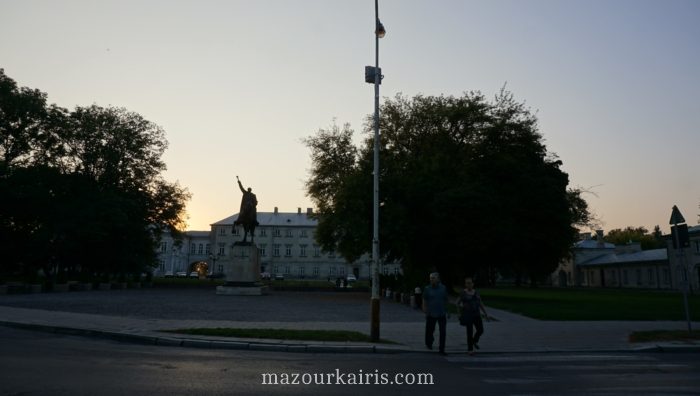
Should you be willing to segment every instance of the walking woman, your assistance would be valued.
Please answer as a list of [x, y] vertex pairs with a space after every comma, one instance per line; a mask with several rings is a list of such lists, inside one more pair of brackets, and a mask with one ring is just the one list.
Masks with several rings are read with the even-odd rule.
[[[480, 294], [475, 290], [473, 280], [470, 276], [465, 279], [465, 288], [461, 293], [459, 298], [457, 304], [461, 311], [460, 318], [460, 324], [466, 327], [468, 350], [469, 355], [474, 355], [474, 348], [479, 349], [478, 342], [483, 332], [483, 324], [481, 316], [482, 311], [487, 321], [489, 317], [482, 302]], [[476, 333], [473, 332], [476, 328]]]

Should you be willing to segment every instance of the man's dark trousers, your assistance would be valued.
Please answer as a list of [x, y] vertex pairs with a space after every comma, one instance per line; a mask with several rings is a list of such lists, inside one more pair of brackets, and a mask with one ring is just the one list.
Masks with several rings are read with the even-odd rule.
[[445, 349], [446, 329], [446, 316], [437, 317], [432, 317], [428, 315], [426, 319], [425, 344], [430, 348], [432, 348], [434, 340], [434, 333], [436, 321], [439, 327], [439, 351], [444, 353]]

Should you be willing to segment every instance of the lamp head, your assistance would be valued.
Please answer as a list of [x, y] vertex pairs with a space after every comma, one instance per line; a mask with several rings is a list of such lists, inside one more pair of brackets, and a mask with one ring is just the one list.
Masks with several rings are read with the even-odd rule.
[[386, 35], [386, 31], [383, 25], [380, 20], [377, 19], [376, 24], [375, 35], [376, 33], [377, 37], [382, 38]]

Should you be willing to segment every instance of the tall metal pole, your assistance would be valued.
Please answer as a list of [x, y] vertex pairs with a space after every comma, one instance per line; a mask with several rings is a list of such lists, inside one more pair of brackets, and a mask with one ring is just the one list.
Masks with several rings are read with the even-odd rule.
[[685, 251], [681, 246], [679, 234], [680, 234], [679, 227], [679, 223], [674, 223], [675, 232], [673, 232], [677, 251], [676, 250], [677, 259], [679, 260], [682, 273], [682, 289], [684, 305], [684, 309], [687, 323], [687, 328], [689, 333], [692, 333], [692, 328], [689, 309], [688, 298], [689, 273], [685, 264]]
[[674, 239], [677, 257], [680, 263], [683, 279], [681, 279], [685, 313], [686, 317], [688, 332], [691, 333], [692, 329], [689, 309], [688, 300], [688, 292], [690, 279], [687, 265], [685, 263], [685, 252], [681, 242], [680, 234], [681, 232], [680, 224], [685, 223], [685, 220], [676, 205], [674, 205], [672, 211], [671, 220], [668, 222], [673, 225], [672, 232]]
[[379, 180], [379, 87], [381, 76], [379, 69], [379, 36], [376, 30], [379, 26], [378, 7], [378, 0], [375, 0], [375, 74], [374, 89], [375, 93], [374, 108], [374, 157], [373, 180], [373, 229], [371, 282], [372, 280], [371, 313], [371, 322], [370, 337], [373, 342], [379, 341], [380, 335], [380, 313], [379, 278]]

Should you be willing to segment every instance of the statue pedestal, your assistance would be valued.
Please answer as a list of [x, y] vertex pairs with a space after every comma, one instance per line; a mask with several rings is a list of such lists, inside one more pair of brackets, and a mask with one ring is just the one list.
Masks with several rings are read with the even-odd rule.
[[258, 248], [254, 243], [249, 243], [235, 242], [231, 252], [231, 260], [223, 264], [226, 283], [222, 286], [216, 287], [216, 295], [260, 295], [267, 294], [267, 286], [262, 285], [260, 281], [260, 262]]

